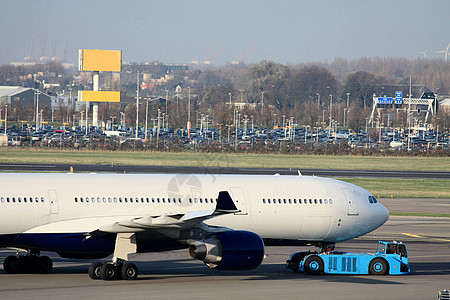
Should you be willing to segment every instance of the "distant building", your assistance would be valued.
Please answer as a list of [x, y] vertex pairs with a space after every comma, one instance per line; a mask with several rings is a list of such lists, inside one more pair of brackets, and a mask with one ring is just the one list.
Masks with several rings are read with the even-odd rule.
[[[13, 107], [19, 104], [23, 107], [34, 107], [35, 103], [35, 90], [29, 88], [25, 88], [18, 86], [0, 86], [0, 105], [9, 105]], [[51, 97], [45, 93], [39, 92], [39, 105], [42, 107], [50, 107], [51, 103]]]

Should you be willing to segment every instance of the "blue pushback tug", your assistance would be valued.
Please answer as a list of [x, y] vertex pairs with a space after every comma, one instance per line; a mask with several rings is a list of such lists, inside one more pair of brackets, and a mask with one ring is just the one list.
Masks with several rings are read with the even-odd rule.
[[306, 252], [299, 252], [293, 253], [287, 263], [287, 268], [297, 272], [305, 272], [308, 274], [316, 275], [324, 273], [329, 274], [355, 274], [392, 275], [406, 274], [410, 272], [410, 268], [408, 262], [408, 257], [406, 245], [400, 242], [392, 242], [378, 241], [378, 248], [376, 253], [352, 253], [333, 251], [324, 253]]

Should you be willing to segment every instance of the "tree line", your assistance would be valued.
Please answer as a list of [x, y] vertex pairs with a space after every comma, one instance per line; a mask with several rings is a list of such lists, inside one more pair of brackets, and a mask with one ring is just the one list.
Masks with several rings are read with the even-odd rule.
[[[187, 111], [191, 112], [192, 126], [201, 125], [206, 116], [213, 122], [212, 126], [221, 125], [233, 125], [235, 121], [234, 106], [229, 103], [248, 103], [238, 112], [260, 126], [269, 127], [280, 124], [284, 121], [292, 119], [294, 123], [311, 126], [328, 126], [333, 122], [357, 130], [365, 128], [372, 104], [372, 94], [393, 96], [396, 90], [403, 90], [407, 95], [410, 78], [413, 86], [425, 86], [439, 95], [450, 95], [450, 63], [444, 63], [442, 59], [421, 59], [411, 60], [400, 58], [364, 58], [348, 61], [339, 57], [330, 63], [303, 63], [295, 65], [287, 65], [268, 60], [246, 65], [226, 65], [203, 70], [199, 69], [181, 70], [173, 71], [171, 79], [162, 84], [155, 85], [154, 89], [141, 91], [142, 99], [152, 97], [161, 97], [168, 101], [166, 106], [158, 102], [151, 102], [149, 120], [156, 118], [158, 109], [167, 116], [171, 127], [186, 127]], [[32, 78], [23, 76], [31, 73], [44, 72], [53, 76], [62, 84], [60, 89], [64, 89], [64, 84], [74, 84], [76, 89], [88, 89], [91, 83], [89, 74], [64, 69], [58, 64], [53, 63], [29, 67], [0, 66], [0, 85], [41, 86]], [[130, 99], [120, 104], [100, 104], [99, 116], [105, 121], [112, 117], [119, 121], [121, 112], [125, 112], [127, 122], [134, 124], [136, 117], [135, 97], [137, 77], [135, 68], [139, 68], [140, 74], [151, 74], [161, 77], [161, 70], [150, 69], [151, 64], [134, 66], [123, 66], [120, 85], [107, 77], [102, 84], [122, 90], [122, 99]], [[407, 118], [405, 111], [396, 111], [394, 120], [379, 120], [386, 125], [395, 126], [404, 126]], [[450, 128], [449, 114], [441, 111], [434, 121], [442, 128]], [[145, 100], [141, 100], [139, 118], [143, 123], [145, 119]], [[175, 92], [177, 86], [181, 86], [181, 91]], [[419, 93], [412, 96], [419, 97]]]

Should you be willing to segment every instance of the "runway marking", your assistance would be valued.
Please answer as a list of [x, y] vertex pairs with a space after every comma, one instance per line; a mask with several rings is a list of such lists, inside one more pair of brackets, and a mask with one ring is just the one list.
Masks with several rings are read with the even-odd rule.
[[450, 242], [450, 239], [438, 238], [430, 237], [426, 237], [410, 233], [402, 233], [402, 234], [410, 237], [419, 238], [426, 238], [432, 240], [448, 242]]
[[450, 257], [450, 255], [428, 255], [426, 256], [412, 256], [415, 258], [427, 258], [442, 257]]
[[401, 233], [404, 235], [411, 237], [420, 238], [425, 238], [422, 236], [410, 233]]

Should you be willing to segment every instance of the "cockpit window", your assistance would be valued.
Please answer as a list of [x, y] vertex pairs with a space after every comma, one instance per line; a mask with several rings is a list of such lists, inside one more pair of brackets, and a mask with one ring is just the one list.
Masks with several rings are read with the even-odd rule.
[[377, 199], [373, 196], [371, 195], [368, 197], [369, 203], [377, 203], [378, 202]]

